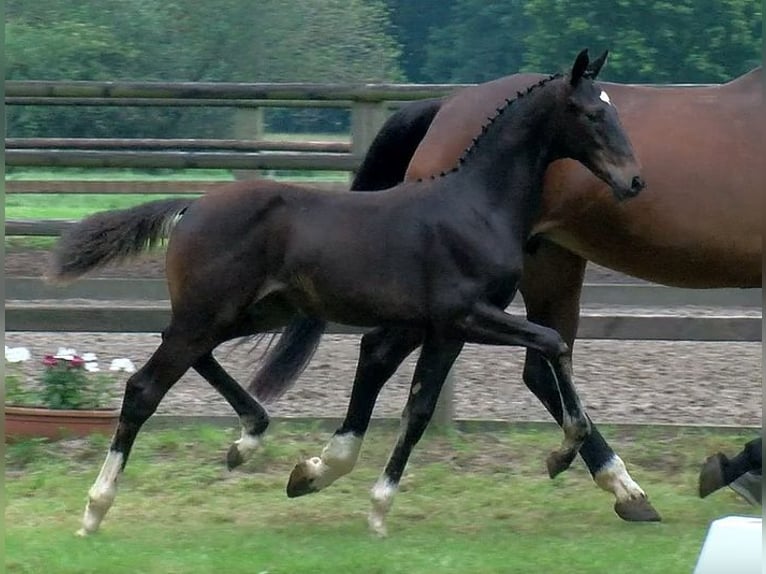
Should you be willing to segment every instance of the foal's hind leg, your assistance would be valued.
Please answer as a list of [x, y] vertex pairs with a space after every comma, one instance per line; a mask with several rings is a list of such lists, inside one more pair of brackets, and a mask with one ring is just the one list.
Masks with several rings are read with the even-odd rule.
[[407, 403], [403, 412], [401, 430], [396, 444], [385, 468], [372, 490], [372, 507], [368, 519], [369, 526], [373, 532], [381, 536], [386, 536], [385, 519], [392, 505], [402, 475], [412, 450], [422, 436], [431, 419], [444, 382], [463, 346], [463, 342], [459, 340], [438, 338], [429, 333], [425, 339], [415, 370]]
[[206, 353], [193, 364], [193, 368], [211, 384], [227, 401], [239, 416], [242, 428], [241, 436], [230, 448], [227, 454], [227, 465], [230, 470], [238, 466], [250, 457], [260, 444], [260, 437], [265, 431], [269, 423], [269, 417], [263, 406], [231, 377], [216, 360], [211, 353]]
[[393, 374], [401, 363], [422, 341], [421, 331], [395, 328], [378, 328], [364, 335], [361, 340], [360, 354], [350, 400], [345, 419], [318, 457], [314, 457], [296, 465], [290, 476], [286, 489], [288, 497], [295, 497], [319, 491], [351, 471], [356, 464], [364, 435], [368, 427], [377, 397], [384, 384]]
[[87, 504], [78, 534], [83, 536], [94, 533], [99, 527], [116, 496], [118, 480], [124, 469], [133, 444], [142, 425], [155, 411], [161, 400], [168, 391], [188, 369], [198, 356], [209, 351], [212, 344], [206, 340], [192, 339], [182, 333], [187, 330], [174, 329], [171, 325], [167, 335], [147, 363], [129, 378], [127, 382], [117, 428], [114, 435], [105, 461], [95, 482], [89, 491]]
[[572, 381], [571, 361], [567, 345], [556, 331], [521, 318], [512, 316], [497, 308], [484, 304], [477, 304], [470, 315], [456, 324], [457, 330], [468, 342], [488, 344], [523, 346], [541, 353], [550, 372], [561, 409], [562, 417], [561, 425], [565, 436], [561, 449], [550, 454], [547, 460], [549, 474], [554, 475], [569, 467], [583, 443], [590, 433], [590, 421], [586, 415]]

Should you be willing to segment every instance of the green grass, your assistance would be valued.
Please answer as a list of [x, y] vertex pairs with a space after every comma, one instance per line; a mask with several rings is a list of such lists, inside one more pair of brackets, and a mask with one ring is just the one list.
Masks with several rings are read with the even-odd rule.
[[100, 211], [127, 208], [148, 201], [156, 200], [168, 197], [179, 197], [179, 195], [111, 194], [8, 194], [6, 198], [5, 207], [7, 219], [78, 219], [95, 212]]
[[229, 181], [234, 179], [230, 171], [221, 169], [193, 169], [185, 170], [151, 169], [140, 170], [136, 169], [98, 168], [9, 168], [4, 179], [12, 181], [153, 181]]
[[[129, 207], [145, 202], [168, 197], [178, 197], [184, 194], [121, 194], [70, 193], [48, 194], [20, 193], [22, 194], [5, 194], [5, 219], [79, 219], [95, 212]], [[280, 170], [261, 174], [272, 179], [310, 184], [319, 182], [348, 184], [348, 174], [344, 172], [300, 171], [288, 171]], [[176, 180], [174, 181], [195, 180], [192, 173], [184, 172], [171, 177], [167, 176], [153, 178], [134, 173], [121, 175], [116, 177], [106, 174], [99, 176], [90, 172], [88, 177], [81, 177], [80, 180], [145, 181]], [[40, 178], [30, 177], [31, 180], [49, 179], [55, 181], [65, 181], [67, 177], [49, 172], [44, 172]], [[234, 180], [229, 173], [227, 178], [220, 177], [210, 180], [225, 183]], [[72, 177], [72, 181], [77, 181], [78, 177]], [[200, 181], [207, 179], [201, 176]], [[191, 193], [192, 197], [199, 194]]]
[[659, 524], [625, 524], [612, 512], [612, 497], [596, 488], [581, 463], [552, 482], [544, 475], [544, 455], [561, 440], [558, 430], [522, 426], [512, 431], [427, 435], [414, 453], [388, 521], [389, 537], [381, 541], [367, 533], [368, 492], [384, 463], [396, 434], [374, 427], [355, 471], [322, 493], [291, 500], [284, 496], [284, 484], [294, 463], [319, 452], [330, 434], [315, 427], [283, 424], [274, 426], [262, 452], [238, 471], [226, 472], [222, 458], [236, 432], [206, 427], [146, 431], [140, 435], [120, 487], [117, 499], [98, 534], [85, 540], [75, 537], [86, 493], [97, 472], [107, 446], [106, 439], [53, 443], [27, 442], [10, 445], [6, 452], [6, 569], [13, 573], [163, 573], [257, 572], [488, 573], [662, 573], [691, 572], [710, 521], [722, 515], [754, 512], [728, 490], [702, 501], [694, 495], [699, 462], [714, 450], [737, 451], [752, 432], [688, 429], [603, 429], [665, 519]]

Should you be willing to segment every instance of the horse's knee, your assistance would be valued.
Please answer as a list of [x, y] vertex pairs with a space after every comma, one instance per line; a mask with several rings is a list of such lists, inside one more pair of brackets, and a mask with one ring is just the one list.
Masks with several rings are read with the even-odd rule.
[[157, 391], [152, 384], [152, 380], [145, 376], [139, 371], [131, 376], [127, 381], [122, 404], [121, 418], [140, 424], [146, 421], [155, 412], [163, 394]]

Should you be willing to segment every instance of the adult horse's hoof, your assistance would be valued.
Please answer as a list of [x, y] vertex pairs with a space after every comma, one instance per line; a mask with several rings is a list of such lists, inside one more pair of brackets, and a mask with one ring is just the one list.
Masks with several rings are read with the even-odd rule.
[[570, 467], [572, 462], [577, 454], [576, 450], [572, 452], [562, 451], [552, 451], [546, 459], [546, 464], [549, 476], [551, 480]]
[[236, 443], [232, 444], [227, 453], [226, 461], [228, 470], [232, 470], [242, 464], [245, 460], [240, 451]]
[[660, 522], [662, 518], [646, 497], [637, 498], [615, 502], [614, 509], [618, 516], [625, 521], [634, 522]]
[[287, 496], [291, 498], [313, 493], [320, 490], [314, 486], [314, 478], [311, 474], [311, 467], [305, 461], [296, 465], [289, 478], [286, 488]]
[[722, 470], [724, 461], [726, 460], [724, 454], [718, 453], [707, 458], [702, 466], [699, 477], [699, 495], [702, 499], [726, 485]]

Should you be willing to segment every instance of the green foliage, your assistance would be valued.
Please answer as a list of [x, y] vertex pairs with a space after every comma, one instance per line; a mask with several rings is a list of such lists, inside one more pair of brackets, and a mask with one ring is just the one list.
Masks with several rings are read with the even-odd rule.
[[613, 2], [598, 0], [576, 0], [564, 3], [553, 0], [529, 0], [525, 5], [525, 12], [530, 21], [530, 31], [525, 38], [525, 71], [563, 71], [570, 66], [575, 53], [584, 47], [590, 47], [594, 54], [608, 48], [612, 54], [604, 70], [603, 78], [615, 81], [642, 83], [711, 83], [728, 81], [760, 64], [760, 48], [762, 36], [762, 3], [755, 0], [620, 0]]
[[454, 3], [441, 0], [386, 0], [390, 12], [392, 33], [401, 44], [400, 64], [408, 81], [414, 83], [443, 82], [449, 70], [444, 70], [435, 76], [425, 70], [429, 55], [436, 50], [445, 49], [459, 55], [459, 50], [453, 50], [452, 43], [439, 47], [434, 47], [432, 33], [450, 25], [455, 16]]
[[[397, 61], [399, 47], [388, 33], [388, 13], [382, 0], [298, 0], [293, 2], [233, 0], [193, 4], [176, 0], [72, 0], [64, 3], [50, 0], [8, 0], [6, 23], [6, 79], [213, 81], [273, 82], [282, 81], [364, 82], [402, 80]], [[12, 136], [121, 137], [228, 137], [237, 118], [233, 109], [55, 108], [13, 108], [9, 110], [8, 134]]]
[[522, 65], [525, 45], [523, 41], [529, 31], [529, 23], [523, 11], [525, 0], [507, 0], [503, 2], [478, 2], [474, 0], [456, 0], [451, 9], [449, 23], [443, 27], [431, 29], [424, 72], [428, 81], [451, 83], [482, 82], [518, 72]]
[[585, 46], [595, 53], [608, 48], [612, 55], [602, 77], [616, 81], [642, 83], [663, 83], [678, 82], [701, 83], [727, 81], [755, 67], [761, 62], [762, 22], [762, 3], [756, 0], [616, 0], [576, 0], [568, 3], [555, 0], [455, 0], [440, 9], [449, 16], [446, 20], [434, 18], [430, 14], [400, 22], [399, 37], [419, 39], [424, 61], [422, 69], [407, 65], [423, 73], [415, 80], [442, 82], [479, 82], [521, 71], [549, 72], [564, 71], [571, 65], [574, 55]]
[[55, 364], [46, 366], [42, 379], [42, 390], [41, 395], [42, 405], [52, 409], [92, 409], [104, 407], [111, 401], [110, 389], [114, 386], [108, 375], [92, 373], [86, 371], [83, 364], [77, 364], [72, 361], [58, 360]]
[[82, 359], [71, 360], [46, 357], [43, 363], [44, 369], [39, 386], [31, 384], [19, 370], [15, 370], [6, 361], [5, 388], [5, 403], [20, 406], [40, 406], [52, 409], [95, 409], [108, 407], [113, 399], [114, 385], [112, 379], [108, 374], [87, 372]]

